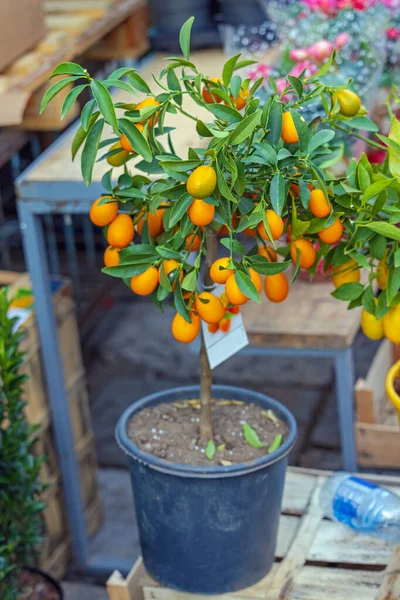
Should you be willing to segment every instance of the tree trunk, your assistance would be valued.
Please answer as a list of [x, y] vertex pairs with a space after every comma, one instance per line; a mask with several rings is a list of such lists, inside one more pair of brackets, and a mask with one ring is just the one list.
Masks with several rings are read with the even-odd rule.
[[[200, 371], [200, 402], [201, 406], [200, 415], [200, 437], [209, 440], [213, 440], [213, 429], [211, 409], [211, 402], [212, 374], [207, 355], [203, 334], [201, 334]], [[209, 275], [209, 271], [211, 264], [215, 261], [217, 252], [217, 234], [212, 230], [208, 230], [206, 240], [206, 255], [204, 279], [204, 288], [207, 290], [211, 289], [214, 285]]]

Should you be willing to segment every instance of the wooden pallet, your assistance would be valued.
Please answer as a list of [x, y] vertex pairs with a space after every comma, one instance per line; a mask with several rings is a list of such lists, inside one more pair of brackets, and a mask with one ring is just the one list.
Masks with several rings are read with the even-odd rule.
[[[21, 125], [27, 129], [46, 129], [60, 127], [58, 110], [56, 116], [48, 112], [40, 122], [35, 111], [44, 90], [41, 86], [45, 86], [52, 71], [60, 62], [71, 61], [83, 54], [105, 36], [128, 19], [130, 23], [143, 19], [147, 0], [44, 0], [44, 6], [46, 27], [48, 32], [43, 40], [30, 52], [22, 56], [0, 75], [0, 126]], [[125, 47], [125, 56], [135, 58], [145, 53], [149, 46], [146, 33], [148, 17], [141, 27], [136, 27], [136, 38], [131, 36], [129, 39], [132, 44], [129, 48]], [[105, 44], [108, 49], [108, 58], [112, 58], [112, 45], [106, 40]], [[38, 96], [27, 105], [35, 91]], [[23, 117], [27, 106], [26, 122]], [[64, 121], [61, 126], [65, 127], [68, 123]], [[72, 111], [71, 118], [77, 116]], [[116, 48], [121, 54], [121, 47]], [[138, 38], [138, 31], [142, 33]]]
[[388, 399], [385, 390], [385, 381], [386, 375], [394, 361], [394, 352], [393, 345], [387, 340], [383, 340], [376, 354], [365, 379], [360, 379], [356, 382], [355, 395], [357, 415], [356, 427], [356, 437], [359, 465], [367, 467], [392, 468], [400, 469], [400, 429], [398, 417], [393, 406]]
[[[310, 471], [303, 469], [289, 469], [286, 478], [276, 554], [277, 561], [266, 578], [250, 588], [236, 593], [212, 596], [216, 600], [398, 600], [400, 596], [400, 547], [358, 534], [344, 526], [324, 519], [319, 504], [319, 493], [327, 477], [326, 472]], [[107, 582], [108, 600], [206, 600], [209, 596], [187, 594], [163, 588], [147, 575], [141, 559], [139, 558], [127, 578], [123, 578], [118, 571], [114, 572]], [[400, 495], [400, 478], [369, 477], [388, 487]]]

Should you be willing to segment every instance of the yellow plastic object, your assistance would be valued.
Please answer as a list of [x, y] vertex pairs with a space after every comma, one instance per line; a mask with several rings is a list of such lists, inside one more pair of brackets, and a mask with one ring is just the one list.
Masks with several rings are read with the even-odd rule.
[[397, 411], [400, 422], [400, 398], [395, 390], [394, 385], [394, 381], [396, 377], [400, 376], [400, 360], [394, 364], [388, 372], [386, 378], [386, 391], [389, 398], [395, 407]]

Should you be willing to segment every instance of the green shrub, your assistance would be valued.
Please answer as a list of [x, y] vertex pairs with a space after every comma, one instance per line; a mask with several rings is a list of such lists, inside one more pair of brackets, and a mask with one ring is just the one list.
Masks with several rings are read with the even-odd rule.
[[21, 567], [32, 563], [40, 546], [43, 527], [42, 514], [45, 505], [40, 498], [44, 488], [39, 476], [43, 459], [36, 458], [31, 451], [35, 441], [35, 427], [29, 425], [24, 413], [23, 384], [27, 378], [19, 373], [25, 358], [19, 347], [23, 333], [15, 330], [15, 321], [7, 316], [9, 305], [6, 292], [3, 288], [0, 292], [0, 596], [1, 600], [15, 600], [18, 595], [18, 581]]

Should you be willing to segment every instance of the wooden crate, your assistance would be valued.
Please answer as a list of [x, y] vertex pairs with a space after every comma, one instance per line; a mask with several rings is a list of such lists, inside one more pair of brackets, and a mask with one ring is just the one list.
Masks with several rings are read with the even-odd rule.
[[[25, 129], [48, 130], [51, 125], [58, 129], [63, 128], [67, 123], [56, 120], [56, 108], [57, 100], [53, 100], [55, 109], [49, 107], [41, 117], [31, 108], [39, 105], [43, 91], [40, 87], [46, 84], [54, 68], [61, 62], [74, 61], [115, 29], [115, 34], [105, 42], [106, 51], [104, 57], [110, 59], [113, 47], [116, 53], [111, 57], [118, 58], [118, 52], [122, 56], [135, 58], [145, 53], [149, 48], [149, 43], [146, 35], [147, 27], [143, 22], [145, 0], [44, 0], [45, 23], [48, 32], [43, 40], [32, 50], [18, 59], [0, 75], [0, 126], [19, 125]], [[116, 28], [127, 20], [131, 23], [117, 32]], [[103, 52], [103, 44], [97, 45], [97, 56]], [[133, 22], [130, 17], [137, 11], [138, 18]], [[27, 102], [31, 104], [26, 113]]]
[[355, 393], [357, 421], [355, 426], [356, 430], [356, 439], [359, 465], [367, 467], [394, 468], [400, 468], [400, 430], [398, 418], [394, 408], [388, 399], [385, 390], [385, 380], [387, 372], [394, 362], [394, 352], [393, 345], [387, 340], [383, 340], [376, 354], [365, 379], [360, 379], [356, 382]]
[[86, 53], [84, 58], [95, 60], [103, 60], [105, 61], [140, 57], [149, 49], [148, 30], [150, 23], [150, 15], [148, 6], [146, 0], [141, 0], [128, 19], [118, 26], [101, 40], [91, 47]]
[[[394, 600], [400, 599], [400, 547], [362, 535], [340, 524], [324, 519], [319, 504], [320, 490], [327, 478], [327, 473], [302, 469], [289, 469], [286, 477], [275, 564], [266, 578], [250, 588], [236, 593], [211, 596], [215, 600]], [[164, 588], [147, 575], [140, 558], [125, 580], [116, 570], [107, 582], [107, 589], [110, 600], [206, 600], [209, 596], [187, 594]], [[389, 487], [400, 495], [400, 478], [370, 477], [378, 482]]]
[[[50, 486], [45, 495], [46, 501], [44, 543], [40, 560], [40, 565], [57, 577], [63, 577], [71, 554], [71, 547], [55, 442], [40, 350], [40, 343], [34, 313], [22, 325], [25, 335], [21, 345], [26, 355], [22, 372], [29, 377], [25, 385], [26, 413], [29, 422], [39, 426], [34, 452], [36, 456], [46, 456], [47, 460], [42, 464], [41, 475], [42, 480]], [[80, 479], [87, 525], [91, 534], [101, 525], [102, 513], [97, 477], [97, 465], [87, 390], [79, 337], [79, 333], [70, 281], [61, 278], [57, 284], [57, 289], [52, 295], [69, 403], [71, 420], [80, 474]], [[8, 285], [10, 299], [19, 290], [31, 290], [29, 275], [0, 271], [0, 285]]]
[[[39, 561], [39, 566], [57, 578], [63, 577], [71, 557], [71, 545], [63, 490], [55, 459], [44, 465], [45, 470], [42, 474], [42, 479], [49, 483], [50, 487], [46, 490], [44, 499], [46, 503], [46, 508], [44, 514], [44, 540]], [[102, 523], [102, 509], [97, 480], [97, 467], [95, 459], [93, 434], [89, 434], [76, 448], [80, 474], [81, 486], [85, 511], [85, 518], [89, 534], [94, 534]], [[43, 448], [54, 456], [54, 443], [50, 427], [40, 436], [36, 453]]]

